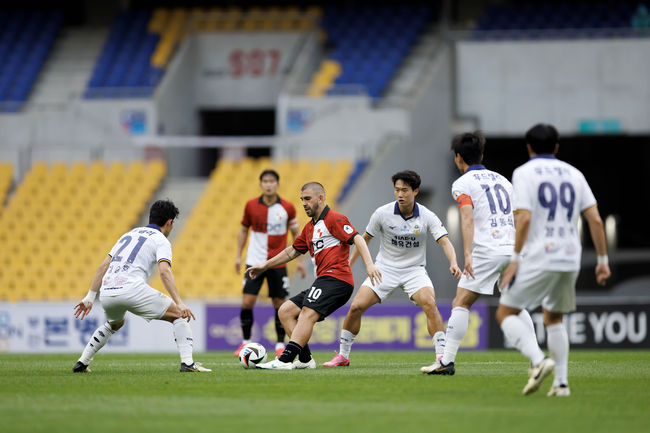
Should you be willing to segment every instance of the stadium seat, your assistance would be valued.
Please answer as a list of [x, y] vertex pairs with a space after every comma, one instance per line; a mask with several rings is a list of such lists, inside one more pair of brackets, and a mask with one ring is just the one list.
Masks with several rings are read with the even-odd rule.
[[[77, 163], [34, 164], [12, 196], [5, 211], [0, 214], [0, 237], [3, 241], [1, 257], [5, 258], [5, 268], [0, 276], [0, 300], [57, 300], [78, 298], [89, 283], [95, 270], [119, 236], [135, 225], [166, 172], [166, 166], [160, 161], [106, 164], [99, 160], [89, 165]], [[38, 290], [33, 290], [35, 274], [38, 278]], [[6, 169], [0, 166], [0, 183]]]

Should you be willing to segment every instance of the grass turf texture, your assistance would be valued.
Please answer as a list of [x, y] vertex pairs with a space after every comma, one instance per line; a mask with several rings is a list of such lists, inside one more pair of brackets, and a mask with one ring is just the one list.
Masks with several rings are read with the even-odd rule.
[[[77, 374], [70, 373], [77, 355], [0, 355], [0, 431], [5, 432], [141, 432], [145, 431], [224, 432], [244, 431], [323, 432], [500, 432], [646, 432], [650, 430], [650, 351], [576, 351], [571, 351], [569, 368], [572, 396], [567, 398], [545, 397], [553, 378], [548, 378], [537, 393], [524, 397], [521, 390], [527, 379], [527, 363], [519, 353], [510, 351], [463, 352], [459, 355], [456, 376], [430, 376], [419, 373], [420, 366], [430, 363], [432, 354], [411, 352], [353, 352], [351, 367], [295, 371], [244, 370], [230, 352], [199, 354], [194, 359], [213, 369], [212, 373], [178, 373], [179, 362], [176, 354], [137, 355], [99, 354], [91, 366], [93, 373]], [[332, 352], [314, 352], [319, 364], [332, 357]]]

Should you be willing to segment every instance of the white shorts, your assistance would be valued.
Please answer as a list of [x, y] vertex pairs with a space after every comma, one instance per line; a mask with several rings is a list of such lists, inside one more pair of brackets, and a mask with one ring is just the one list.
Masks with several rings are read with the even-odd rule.
[[495, 256], [490, 258], [478, 257], [480, 258], [473, 257], [473, 268], [475, 278], [468, 277], [464, 273], [459, 280], [458, 287], [477, 293], [491, 296], [494, 292], [494, 285], [500, 280], [501, 274], [510, 262], [510, 256]]
[[418, 291], [424, 287], [434, 287], [428, 275], [424, 266], [417, 266], [403, 269], [389, 268], [380, 264], [376, 266], [380, 270], [382, 277], [382, 282], [373, 286], [367, 277], [361, 285], [369, 287], [377, 294], [381, 302], [388, 298], [395, 289], [400, 288], [408, 295], [409, 299]]
[[503, 290], [499, 303], [513, 308], [532, 310], [540, 305], [546, 310], [555, 313], [568, 313], [576, 310], [575, 285], [578, 275], [578, 271], [552, 271], [538, 268], [533, 264], [522, 263], [519, 268], [514, 281], [508, 288]]
[[143, 318], [148, 321], [161, 318], [172, 303], [172, 299], [168, 296], [154, 289], [148, 285], [145, 284], [138, 287], [126, 289], [117, 295], [105, 294], [102, 290], [100, 293], [100, 300], [109, 323], [114, 323], [121, 322], [124, 318], [126, 311], [128, 311]]

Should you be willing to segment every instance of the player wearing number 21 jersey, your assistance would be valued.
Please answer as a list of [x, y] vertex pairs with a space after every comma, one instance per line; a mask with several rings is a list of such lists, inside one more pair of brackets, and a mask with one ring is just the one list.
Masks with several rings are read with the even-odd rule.
[[[123, 326], [127, 310], [149, 321], [153, 319], [163, 320], [172, 323], [174, 335], [181, 358], [180, 372], [211, 371], [192, 361], [193, 337], [188, 322], [194, 316], [191, 310], [181, 301], [171, 270], [172, 257], [171, 244], [167, 238], [173, 228], [173, 223], [179, 212], [172, 202], [159, 200], [154, 203], [150, 209], [149, 226], [136, 228], [121, 236], [97, 270], [92, 280], [90, 289], [86, 297], [75, 306], [75, 317], [82, 319], [89, 313], [98, 296], [106, 315], [107, 322], [95, 331], [74, 367], [73, 372], [90, 372], [88, 366], [95, 353], [103, 347], [111, 336]], [[171, 298], [152, 288], [147, 283], [152, 267], [158, 263], [161, 279]]]
[[[581, 260], [581, 246], [577, 225], [581, 213], [586, 218], [598, 257], [598, 263], [595, 270], [597, 282], [603, 285], [610, 275], [603, 224], [593, 194], [582, 173], [570, 165], [555, 158], [559, 146], [557, 130], [551, 125], [537, 124], [527, 132], [526, 139], [530, 160], [515, 170], [513, 176], [516, 237], [513, 256], [503, 275], [501, 285], [503, 290], [496, 316], [504, 334], [531, 363], [529, 379], [522, 392], [526, 395], [536, 391], [547, 376], [555, 370], [554, 382], [547, 396], [569, 396], [568, 377], [569, 340], [562, 321], [563, 315], [576, 310], [575, 287]], [[540, 348], [534, 335], [520, 319], [519, 312], [525, 308], [534, 308], [542, 305], [551, 359], [546, 357]]]
[[[511, 184], [506, 178], [482, 165], [485, 143], [485, 139], [480, 131], [458, 135], [452, 141], [452, 149], [456, 166], [462, 174], [452, 185], [452, 196], [458, 205], [461, 217], [461, 230], [463, 238], [464, 262], [464, 272], [459, 281], [446, 331], [446, 342], [443, 357], [429, 366], [420, 368], [423, 373], [438, 375], [453, 375], [455, 371], [455, 360], [460, 344], [468, 329], [470, 308], [482, 294], [492, 295], [495, 284], [508, 264], [513, 250], [515, 237], [514, 218], [512, 210], [513, 189]], [[527, 310], [522, 310], [521, 316], [531, 328], [535, 327]]]

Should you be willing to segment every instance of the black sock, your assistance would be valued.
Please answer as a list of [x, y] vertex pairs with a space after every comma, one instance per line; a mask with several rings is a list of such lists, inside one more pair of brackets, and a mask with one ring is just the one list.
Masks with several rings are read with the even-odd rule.
[[279, 318], [278, 311], [276, 308], [275, 313], [275, 328], [277, 336], [277, 342], [279, 343], [283, 343], [286, 335], [286, 332]]
[[303, 363], [306, 363], [310, 361], [312, 356], [308, 344], [306, 344], [302, 349], [299, 355], [299, 361]]
[[243, 336], [243, 340], [250, 340], [251, 336], [251, 332], [253, 323], [253, 309], [242, 309], [240, 315], [240, 319]]
[[282, 354], [279, 359], [279, 361], [284, 362], [288, 362], [290, 363], [294, 361], [296, 357], [301, 353], [302, 347], [298, 344], [292, 341], [290, 341], [286, 346]]

